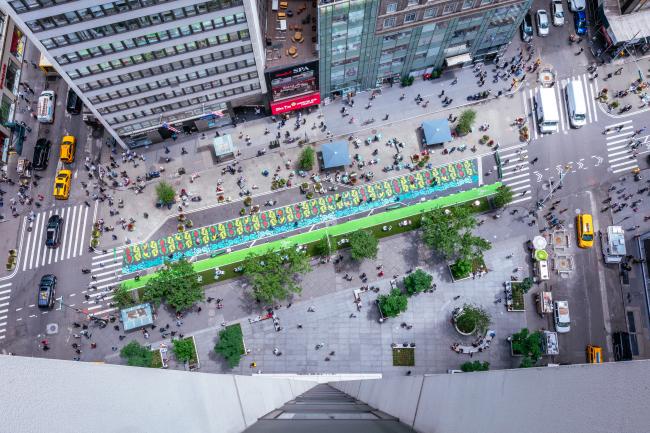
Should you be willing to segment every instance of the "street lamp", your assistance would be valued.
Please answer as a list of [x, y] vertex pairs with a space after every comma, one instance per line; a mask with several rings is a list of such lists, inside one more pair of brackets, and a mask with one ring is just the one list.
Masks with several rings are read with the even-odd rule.
[[567, 164], [559, 170], [560, 177], [558, 181], [557, 186], [554, 187], [551, 180], [553, 178], [549, 178], [549, 184], [550, 186], [548, 194], [542, 199], [538, 201], [536, 205], [538, 209], [542, 209], [544, 207], [544, 203], [549, 200], [557, 189], [561, 188], [564, 177], [569, 173], [572, 168], [572, 164]]

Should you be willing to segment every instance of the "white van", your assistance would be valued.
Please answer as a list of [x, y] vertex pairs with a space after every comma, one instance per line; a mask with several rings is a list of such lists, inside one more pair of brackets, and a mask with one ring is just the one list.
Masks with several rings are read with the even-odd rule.
[[42, 123], [53, 123], [56, 98], [56, 96], [54, 92], [50, 90], [44, 90], [41, 94], [38, 100], [37, 115], [37, 120]]
[[554, 301], [554, 319], [555, 329], [557, 333], [566, 333], [570, 331], [570, 318], [568, 302], [566, 301]]
[[565, 88], [567, 105], [567, 113], [572, 127], [579, 128], [586, 124], [586, 102], [583, 88], [581, 82], [577, 80], [570, 80]]
[[553, 88], [542, 87], [538, 89], [538, 92], [535, 98], [535, 106], [536, 114], [539, 130], [542, 134], [558, 132], [559, 120], [559, 114], [554, 92]]
[[586, 1], [584, 0], [569, 0], [569, 6], [571, 11], [574, 12], [581, 11], [585, 10], [586, 5]]

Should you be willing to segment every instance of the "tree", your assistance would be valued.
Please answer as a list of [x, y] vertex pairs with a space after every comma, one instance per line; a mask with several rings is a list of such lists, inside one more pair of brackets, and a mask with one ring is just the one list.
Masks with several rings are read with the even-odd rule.
[[444, 209], [436, 209], [423, 216], [422, 221], [422, 231], [423, 241], [430, 247], [443, 256], [446, 260], [451, 260], [457, 257], [460, 251], [463, 233], [473, 229], [476, 225], [476, 221], [469, 209], [459, 206]]
[[329, 237], [326, 235], [319, 240], [314, 244], [314, 251], [316, 255], [324, 257], [331, 255], [332, 251], [331, 243]]
[[166, 205], [174, 203], [175, 192], [172, 186], [168, 183], [164, 181], [160, 181], [156, 186], [156, 193], [159, 201]]
[[458, 123], [456, 127], [456, 132], [462, 136], [467, 134], [471, 132], [471, 128], [476, 118], [476, 111], [469, 109], [463, 111], [459, 117]]
[[430, 288], [432, 283], [433, 277], [429, 274], [420, 269], [419, 269], [407, 276], [404, 280], [404, 286], [409, 296], [419, 293]]
[[314, 164], [315, 158], [315, 150], [310, 146], [306, 146], [301, 152], [299, 157], [298, 166], [301, 169], [307, 171], [312, 170]]
[[511, 341], [513, 353], [522, 354], [523, 358], [519, 368], [525, 368], [532, 367], [538, 360], [541, 356], [541, 350], [542, 334], [538, 331], [532, 333], [531, 334], [527, 328], [522, 328], [519, 332], [512, 335]]
[[215, 353], [219, 354], [225, 358], [230, 368], [232, 368], [238, 365], [242, 356], [245, 352], [243, 342], [243, 337], [240, 324], [235, 324], [227, 327], [219, 332], [219, 341], [214, 348]]
[[474, 305], [468, 304], [464, 304], [461, 313], [454, 317], [455, 324], [460, 331], [464, 333], [473, 333], [484, 334], [487, 330], [491, 322], [491, 317], [484, 308]]
[[121, 309], [133, 305], [134, 301], [130, 291], [124, 286], [119, 286], [114, 294], [113, 300], [117, 305]]
[[497, 208], [501, 208], [512, 202], [513, 198], [513, 193], [510, 187], [506, 185], [501, 185], [497, 190], [493, 198], [493, 203]]
[[266, 304], [270, 304], [277, 300], [287, 299], [293, 293], [300, 293], [302, 289], [295, 280], [297, 274], [303, 274], [311, 271], [307, 255], [293, 247], [289, 247], [276, 251], [269, 250], [265, 253], [258, 255], [250, 254], [243, 263], [243, 272], [253, 287], [255, 298]]
[[381, 295], [378, 297], [379, 307], [382, 313], [386, 317], [394, 317], [407, 310], [408, 299], [398, 288], [394, 288], [388, 295]]
[[376, 258], [378, 250], [378, 239], [368, 230], [360, 230], [350, 234], [349, 241], [351, 249], [351, 258], [354, 260], [361, 260], [365, 258], [369, 258], [373, 259]]
[[159, 304], [164, 300], [177, 311], [182, 311], [191, 307], [198, 301], [203, 299], [204, 293], [197, 274], [190, 263], [183, 259], [173, 263], [166, 263], [164, 268], [148, 281], [143, 290], [143, 300]]
[[141, 345], [136, 341], [132, 341], [121, 349], [120, 354], [121, 357], [126, 359], [129, 366], [147, 367], [151, 367], [153, 353], [145, 347]]
[[491, 249], [491, 243], [481, 237], [472, 235], [468, 230], [467, 232], [463, 233], [460, 240], [460, 245], [458, 251], [459, 256], [466, 260], [475, 260], [483, 257], [483, 253]]
[[191, 338], [186, 338], [184, 339], [176, 339], [172, 340], [173, 345], [172, 349], [174, 353], [177, 360], [181, 362], [185, 362], [195, 358], [195, 349], [193, 341]]
[[463, 363], [460, 368], [463, 372], [488, 371], [489, 369], [490, 363], [488, 362], [473, 361], [473, 362], [468, 361], [468, 362]]

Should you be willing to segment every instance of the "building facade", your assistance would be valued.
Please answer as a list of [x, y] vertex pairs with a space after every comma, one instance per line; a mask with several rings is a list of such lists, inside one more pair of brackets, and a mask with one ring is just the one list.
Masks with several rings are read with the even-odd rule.
[[82, 98], [87, 108], [120, 141], [132, 147], [165, 139], [181, 130], [189, 131], [204, 130], [228, 121], [229, 108], [239, 102], [260, 99], [266, 91], [263, 75], [264, 63], [256, 3], [252, 0], [123, 0], [103, 1], [81, 0], [66, 1], [46, 0], [0, 0], [0, 6], [13, 16], [59, 73]]
[[13, 125], [14, 118], [18, 102], [19, 85], [22, 68], [26, 38], [24, 34], [8, 16], [0, 11], [0, 121], [0, 166], [6, 167], [9, 155], [13, 153], [21, 153], [24, 136], [24, 129], [17, 125]]
[[378, 87], [385, 83], [396, 82], [407, 76], [417, 76], [447, 67], [453, 67], [494, 57], [512, 38], [533, 0], [461, 0], [447, 1], [405, 0], [343, 0], [332, 2], [322, 2], [319, 6], [320, 80], [321, 95], [325, 98]]

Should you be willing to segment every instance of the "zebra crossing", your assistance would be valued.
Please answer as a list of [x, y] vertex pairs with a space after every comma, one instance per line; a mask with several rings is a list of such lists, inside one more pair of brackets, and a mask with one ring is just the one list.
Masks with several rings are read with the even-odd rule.
[[523, 202], [532, 199], [532, 188], [530, 180], [530, 167], [527, 143], [516, 145], [503, 150], [499, 155], [501, 163], [501, 182], [510, 187], [513, 193], [513, 199], [512, 204]]
[[[40, 212], [36, 214], [30, 223], [29, 217], [25, 217], [23, 226], [27, 233], [27, 237], [21, 252], [21, 261], [19, 265], [22, 271], [33, 269], [82, 255], [87, 247], [86, 240], [86, 228], [89, 216], [89, 206], [81, 205], [53, 209]], [[60, 244], [57, 248], [48, 248], [45, 244], [46, 231], [48, 219], [56, 213], [63, 218], [63, 225]]]
[[6, 335], [6, 330], [8, 313], [9, 309], [9, 304], [12, 282], [4, 283], [0, 281], [0, 340], [5, 339]]
[[[634, 128], [632, 124], [632, 120], [627, 120], [607, 126], [605, 130], [605, 136], [607, 151], [607, 157], [609, 165], [613, 173], [617, 173], [626, 171], [630, 171], [638, 167], [637, 159], [635, 155], [634, 150], [630, 145], [635, 133]], [[646, 141], [648, 137], [639, 137], [642, 141]]]
[[111, 303], [114, 296], [114, 291], [119, 285], [122, 278], [122, 252], [125, 247], [119, 247], [105, 253], [93, 256], [91, 267], [91, 281], [89, 284], [89, 289], [82, 292], [86, 298], [83, 302], [83, 309], [89, 314], [100, 316], [119, 309]]
[[[565, 87], [569, 81], [579, 81], [582, 87], [584, 92], [587, 111], [587, 116], [586, 120], [587, 124], [598, 122], [598, 109], [596, 99], [598, 92], [598, 86], [596, 80], [590, 80], [586, 73], [565, 78], [558, 81], [553, 88], [555, 93], [559, 116], [560, 121], [558, 127], [559, 132], [566, 134], [571, 128], [566, 107]], [[532, 116], [528, 116], [529, 128], [531, 132], [531, 138], [536, 139], [540, 136], [535, 112], [535, 98], [539, 93], [540, 85], [521, 92], [523, 105], [525, 113], [533, 113]]]

